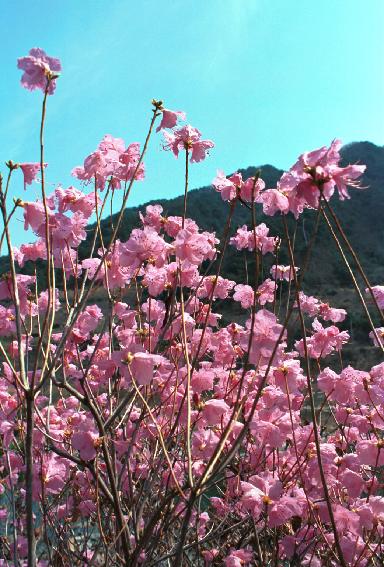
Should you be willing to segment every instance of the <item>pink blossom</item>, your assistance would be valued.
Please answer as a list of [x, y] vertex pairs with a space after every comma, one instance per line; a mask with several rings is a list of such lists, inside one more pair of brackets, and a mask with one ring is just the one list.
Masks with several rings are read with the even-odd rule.
[[159, 268], [150, 264], [148, 264], [145, 269], [144, 277], [142, 282], [148, 289], [149, 294], [153, 297], [155, 297], [159, 295], [163, 292], [168, 281], [167, 271], [165, 267]]
[[[43, 203], [39, 201], [34, 202], [23, 202], [24, 214], [24, 229], [26, 230], [30, 227], [36, 234], [40, 235], [45, 236], [45, 227], [46, 215]], [[52, 210], [48, 208], [48, 215], [51, 219], [54, 214]]]
[[192, 376], [191, 383], [193, 391], [199, 394], [206, 390], [211, 390], [213, 386], [214, 375], [214, 371], [209, 369], [202, 368], [201, 370], [194, 372]]
[[241, 303], [241, 307], [245, 309], [249, 309], [253, 305], [254, 299], [254, 292], [251, 286], [247, 285], [239, 284], [235, 286], [235, 292], [232, 299]]
[[215, 245], [218, 241], [213, 234], [206, 232], [200, 233], [192, 232], [188, 229], [181, 229], [177, 235], [174, 244], [176, 256], [181, 260], [187, 260], [192, 264], [199, 264], [206, 259], [213, 259], [216, 252]]
[[213, 187], [220, 193], [221, 197], [224, 201], [230, 201], [236, 198], [237, 194], [237, 188], [235, 184], [231, 179], [226, 177], [223, 171], [219, 170], [218, 169], [216, 178], [212, 182]]
[[250, 177], [241, 184], [240, 189], [240, 196], [244, 201], [251, 202], [258, 200], [258, 196], [263, 189], [264, 191], [265, 185], [264, 181], [260, 178], [255, 179], [255, 177]]
[[253, 552], [249, 550], [245, 549], [241, 549], [237, 550], [232, 550], [228, 556], [224, 559], [224, 563], [225, 567], [245, 567], [251, 563], [253, 559]]
[[276, 282], [268, 278], [259, 286], [256, 293], [257, 301], [260, 305], [264, 305], [267, 303], [271, 303], [274, 301], [275, 297], [276, 286]]
[[[312, 325], [314, 332], [312, 336], [307, 338], [307, 343], [308, 355], [313, 358], [317, 358], [324, 357], [330, 354], [335, 350], [340, 350], [345, 343], [349, 340], [349, 335], [347, 331], [340, 331], [336, 326], [332, 326], [324, 328], [316, 318]], [[295, 346], [301, 356], [304, 356], [304, 342], [302, 338], [300, 341], [296, 341]]]
[[307, 500], [304, 492], [301, 488], [296, 488], [289, 494], [283, 495], [280, 499], [273, 503], [269, 511], [269, 526], [274, 527], [279, 526], [284, 524], [294, 516], [303, 517], [308, 505], [307, 504]]
[[277, 238], [268, 236], [269, 232], [269, 228], [263, 223], [262, 223], [255, 227], [255, 231], [251, 230], [249, 231], [246, 225], [244, 225], [238, 229], [236, 235], [230, 238], [230, 244], [235, 246], [239, 250], [247, 248], [250, 251], [254, 250], [256, 244], [256, 248], [264, 254], [270, 252], [274, 252], [276, 246], [278, 242]]
[[[34, 180], [35, 180], [37, 176], [40, 171], [40, 163], [21, 163], [19, 165], [23, 173], [24, 177], [24, 190], [26, 190], [26, 185], [31, 185]], [[44, 164], [44, 167], [47, 167], [47, 164]]]
[[[49, 297], [49, 293], [47, 289], [46, 291], [41, 292], [38, 299], [38, 307], [41, 312], [42, 312], [46, 311], [48, 304]], [[55, 289], [54, 299], [53, 304], [53, 308], [57, 311], [60, 309], [59, 290]]]
[[346, 310], [342, 309], [331, 308], [327, 303], [321, 303], [319, 307], [319, 316], [323, 318], [326, 321], [338, 322], [342, 322], [345, 318], [347, 314]]
[[26, 261], [32, 261], [34, 262], [38, 259], [46, 259], [47, 249], [46, 244], [43, 239], [40, 239], [35, 242], [31, 244], [22, 244], [19, 249], [15, 248], [14, 251], [15, 258], [20, 267], [23, 267]]
[[[164, 226], [165, 231], [170, 237], [175, 238], [182, 228], [183, 226], [183, 218], [178, 216], [170, 216], [165, 219]], [[195, 233], [199, 232], [199, 228], [196, 222], [191, 219], [186, 218], [184, 221], [184, 228], [190, 232]]]
[[[372, 291], [375, 298], [380, 309], [384, 309], [384, 286], [377, 285], [372, 287]], [[366, 294], [369, 294], [369, 289], [365, 289]]]
[[187, 118], [185, 112], [179, 111], [174, 111], [167, 109], [162, 108], [162, 119], [160, 124], [155, 131], [158, 132], [162, 129], [166, 128], [170, 129], [174, 128], [177, 124], [179, 119], [183, 121]]
[[96, 178], [96, 184], [99, 189], [103, 190], [106, 181], [107, 173], [107, 161], [105, 156], [99, 149], [88, 156], [84, 161], [84, 165], [76, 167], [72, 170], [72, 174], [79, 179], [88, 182]]
[[148, 205], [145, 210], [145, 216], [141, 212], [139, 213], [141, 221], [144, 226], [149, 226], [153, 228], [158, 232], [160, 232], [165, 220], [162, 216], [163, 208], [161, 205]]
[[96, 457], [96, 453], [95, 442], [98, 438], [96, 434], [89, 431], [83, 430], [73, 432], [71, 440], [73, 448], [79, 451], [80, 456], [83, 460], [88, 461], [92, 460]]
[[379, 347], [379, 346], [383, 346], [384, 348], [384, 327], [378, 327], [380, 328], [375, 328], [375, 334], [372, 330], [369, 334], [369, 336], [373, 342], [374, 346]]
[[[95, 196], [94, 192], [87, 195], [71, 186], [66, 189], [59, 187], [55, 189], [55, 196], [58, 202], [58, 210], [61, 214], [67, 211], [82, 213], [84, 217], [89, 218], [95, 209]], [[96, 198], [99, 206], [101, 202], [99, 197]]]
[[241, 226], [243, 227], [237, 229], [236, 235], [230, 238], [230, 244], [236, 247], [237, 250], [241, 250], [246, 249], [250, 250], [254, 249], [251, 239], [252, 233], [248, 229], [246, 225]]
[[[41, 89], [44, 93], [48, 85], [48, 78], [55, 76], [61, 71], [61, 64], [59, 59], [47, 56], [45, 52], [39, 48], [32, 48], [27, 56], [18, 59], [17, 67], [24, 71], [21, 80], [21, 85], [28, 90]], [[56, 79], [49, 80], [48, 94], [52, 95], [56, 87]]]
[[178, 157], [179, 151], [183, 149], [190, 151], [191, 155], [190, 162], [199, 162], [205, 159], [208, 150], [214, 147], [214, 143], [210, 140], [201, 140], [201, 134], [199, 130], [189, 125], [187, 125], [171, 133], [164, 131], [163, 135], [165, 139], [164, 149], [172, 151], [176, 157]]
[[228, 413], [230, 409], [224, 400], [220, 399], [210, 399], [205, 403], [203, 412], [203, 416], [204, 420], [206, 420], [209, 425], [215, 425], [219, 424], [223, 416], [224, 416]]
[[203, 298], [207, 297], [215, 299], [219, 298], [222, 299], [226, 299], [231, 291], [235, 285], [235, 282], [221, 277], [222, 276], [208, 276], [203, 279], [203, 283], [199, 288], [197, 294], [198, 298]]
[[282, 191], [288, 198], [290, 211], [297, 217], [306, 207], [317, 208], [319, 202], [321, 192], [326, 200], [330, 200], [336, 187], [341, 200], [349, 197], [347, 185], [358, 187], [357, 180], [365, 170], [365, 165], [352, 165], [342, 168], [338, 166], [341, 144], [340, 140], [334, 140], [329, 148], [323, 147], [313, 151], [302, 154], [289, 172], [283, 175], [278, 185], [278, 190]]
[[16, 329], [15, 322], [15, 316], [14, 309], [8, 309], [0, 305], [0, 336], [7, 336], [14, 333]]
[[292, 281], [294, 278], [294, 271], [297, 273], [299, 270], [299, 268], [295, 267], [293, 272], [292, 266], [274, 265], [271, 268], [270, 272], [272, 276], [275, 280], [281, 280]]
[[269, 189], [262, 192], [258, 200], [260, 202], [263, 204], [263, 211], [265, 215], [271, 216], [275, 215], [277, 211], [284, 214], [289, 211], [289, 203], [288, 199], [284, 194], [284, 193], [276, 189]]
[[322, 318], [327, 321], [337, 322], [341, 322], [346, 318], [347, 312], [343, 309], [338, 309], [330, 307], [328, 303], [320, 302], [317, 298], [310, 296], [306, 296], [303, 292], [299, 292], [299, 296], [300, 304], [302, 311], [312, 317], [317, 316]]
[[[250, 354], [249, 355], [249, 361], [254, 364], [258, 364], [269, 359], [270, 358], [279, 338], [282, 327], [278, 322], [276, 316], [272, 313], [264, 309], [262, 309], [255, 314]], [[244, 350], [248, 349], [249, 332], [241, 338], [240, 343]]]
[[60, 458], [56, 454], [51, 454], [45, 458], [38, 473], [40, 477], [35, 479], [38, 491], [41, 492], [41, 483], [44, 483], [44, 494], [57, 494], [62, 489], [66, 482], [69, 462]]
[[76, 324], [73, 329], [72, 334], [75, 341], [80, 343], [87, 339], [90, 333], [96, 329], [103, 315], [100, 309], [97, 305], [91, 305], [86, 307], [84, 311], [80, 315], [77, 320]]
[[170, 251], [170, 247], [158, 233], [151, 226], [144, 226], [144, 229], [134, 229], [132, 232], [130, 237], [126, 243], [122, 245], [121, 251], [122, 257], [122, 265], [136, 267], [140, 266], [143, 262], [148, 261], [153, 262], [157, 267], [161, 267], [165, 262], [167, 256]]
[[165, 361], [162, 356], [144, 352], [137, 352], [133, 357], [132, 361], [130, 365], [130, 371], [137, 384], [142, 385], [148, 385], [151, 381], [153, 377], [153, 373], [155, 365], [158, 365]]
[[201, 553], [203, 557], [206, 564], [208, 564], [212, 562], [219, 554], [219, 550], [215, 548], [214, 549], [204, 550]]
[[145, 167], [143, 162], [139, 163], [141, 155], [139, 143], [131, 143], [127, 148], [120, 156], [120, 162], [121, 164], [115, 173], [115, 175], [123, 181], [132, 180], [133, 178], [136, 180], [143, 180], [145, 176]]
[[319, 314], [319, 300], [314, 297], [305, 295], [301, 290], [299, 293], [299, 300], [301, 309], [303, 313], [307, 313], [309, 316], [314, 317]]

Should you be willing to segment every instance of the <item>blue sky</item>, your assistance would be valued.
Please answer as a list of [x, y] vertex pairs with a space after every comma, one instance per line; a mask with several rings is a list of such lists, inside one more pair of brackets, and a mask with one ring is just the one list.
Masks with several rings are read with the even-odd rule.
[[[168, 108], [186, 111], [190, 123], [200, 129], [204, 137], [214, 140], [216, 147], [205, 162], [191, 166], [191, 187], [207, 185], [215, 175], [217, 167], [229, 172], [238, 168], [268, 163], [284, 168], [289, 167], [300, 152], [328, 143], [336, 136], [344, 141], [369, 140], [381, 146], [384, 142], [384, 43], [382, 39], [384, 0], [124, 0], [0, 0], [2, 27], [0, 102], [0, 161], [39, 161], [38, 128], [42, 93], [25, 91], [19, 84], [21, 72], [16, 68], [16, 58], [26, 54], [31, 47], [42, 47], [48, 54], [61, 58], [63, 70], [55, 95], [49, 98], [46, 135], [47, 178], [52, 190], [58, 183], [79, 185], [70, 175], [71, 169], [82, 162], [107, 132], [128, 142], [143, 141], [151, 115], [151, 98], [162, 98]], [[148, 158], [146, 182], [136, 185], [129, 204], [136, 205], [157, 197], [173, 197], [183, 192], [183, 162], [161, 150], [161, 139], [158, 135], [152, 141]], [[24, 194], [20, 173], [12, 188], [12, 195], [34, 200], [38, 195], [38, 185], [34, 185]], [[14, 223], [16, 245], [26, 239], [21, 230], [21, 211]]]

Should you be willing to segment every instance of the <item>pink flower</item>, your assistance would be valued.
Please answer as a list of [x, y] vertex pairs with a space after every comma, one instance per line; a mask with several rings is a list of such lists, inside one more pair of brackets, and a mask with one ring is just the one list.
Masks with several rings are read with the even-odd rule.
[[144, 179], [144, 163], [139, 163], [141, 155], [139, 143], [131, 143], [125, 150], [125, 142], [120, 138], [115, 138], [109, 134], [104, 136], [103, 140], [99, 144], [97, 150], [85, 158], [83, 166], [75, 167], [72, 171], [72, 175], [83, 181], [88, 182], [95, 181], [98, 189], [103, 190], [108, 178], [111, 189], [117, 189], [121, 187], [121, 182], [125, 182], [134, 178], [138, 180]]
[[167, 269], [164, 267], [159, 268], [150, 264], [145, 267], [145, 272], [144, 277], [142, 282], [148, 289], [149, 294], [153, 297], [157, 296], [164, 290], [166, 285], [168, 282]]
[[384, 448], [381, 440], [377, 441], [373, 440], [363, 440], [359, 441], [356, 447], [356, 452], [358, 456], [360, 463], [364, 465], [376, 466], [380, 467], [384, 465]]
[[258, 303], [261, 305], [265, 305], [267, 303], [271, 303], [274, 301], [276, 286], [276, 282], [268, 278], [258, 287], [256, 294]]
[[137, 352], [133, 357], [132, 361], [130, 365], [130, 371], [135, 381], [140, 385], [149, 385], [153, 377], [153, 373], [155, 365], [159, 365], [166, 360], [162, 356], [154, 354], [143, 352]]
[[226, 415], [231, 410], [224, 400], [220, 399], [211, 399], [206, 402], [204, 407], [203, 414], [203, 419], [210, 425], [215, 425], [220, 424], [222, 417]]
[[369, 336], [373, 342], [373, 345], [377, 347], [382, 346], [384, 347], [384, 327], [378, 327], [380, 328], [375, 328], [375, 334], [372, 330], [369, 334]]
[[[275, 265], [274, 264], [271, 268], [270, 272], [272, 276], [275, 280], [281, 280], [292, 281], [294, 278], [294, 274], [293, 270], [291, 266]], [[299, 268], [295, 267], [294, 269], [296, 273], [298, 272]]]
[[[35, 180], [37, 176], [40, 171], [40, 163], [21, 163], [23, 164], [19, 164], [24, 176], [24, 190], [26, 190], [26, 185], [31, 185], [34, 180]], [[47, 164], [44, 164], [44, 167], [47, 167]]]
[[160, 232], [161, 229], [165, 220], [162, 216], [163, 208], [161, 205], [148, 205], [145, 210], [145, 216], [140, 211], [139, 215], [142, 223], [146, 226], [150, 226], [158, 232]]
[[249, 309], [253, 305], [254, 299], [254, 292], [251, 286], [247, 285], [239, 284], [235, 286], [235, 292], [233, 296], [234, 301], [241, 302], [241, 307], [245, 309]]
[[[53, 249], [60, 249], [65, 250], [69, 246], [77, 247], [83, 239], [84, 241], [86, 237], [85, 227], [88, 225], [88, 219], [84, 217], [82, 213], [76, 211], [70, 218], [61, 213], [57, 213], [50, 218], [49, 226], [52, 236], [52, 245]], [[45, 238], [45, 222], [40, 228], [36, 234], [42, 238]]]
[[244, 226], [238, 228], [236, 235], [230, 238], [230, 244], [236, 247], [237, 250], [241, 250], [246, 249], [250, 250], [254, 249], [254, 244], [252, 244], [251, 237], [253, 235], [248, 229], [246, 225], [242, 225]]
[[224, 559], [224, 563], [225, 567], [245, 567], [251, 563], [253, 559], [253, 552], [249, 550], [245, 549], [238, 550], [232, 550], [228, 556]]
[[[384, 309], [384, 286], [377, 285], [372, 287], [372, 291], [380, 309]], [[369, 293], [369, 289], [365, 290], [367, 294]]]
[[229, 178], [226, 177], [223, 171], [219, 170], [218, 169], [216, 178], [212, 182], [213, 187], [220, 193], [221, 197], [225, 201], [230, 201], [236, 198], [237, 194], [237, 188], [231, 177]]
[[123, 153], [121, 154], [119, 159], [121, 164], [115, 173], [122, 181], [126, 181], [134, 179], [137, 180], [143, 180], [145, 176], [145, 167], [143, 161], [138, 166], [141, 156], [140, 147], [140, 143], [131, 143]]
[[[233, 297], [234, 301], [240, 301], [242, 307], [246, 309], [252, 307], [254, 299], [254, 292], [251, 286], [247, 285], [239, 284], [235, 286], [235, 293]], [[275, 288], [276, 286], [275, 282], [267, 278], [258, 288], [256, 294], [258, 303], [261, 305], [265, 305], [266, 303], [274, 301]]]
[[166, 142], [164, 145], [164, 149], [172, 151], [176, 157], [178, 157], [179, 151], [183, 149], [190, 151], [191, 155], [190, 162], [199, 162], [205, 159], [209, 149], [214, 147], [214, 143], [210, 140], [201, 140], [201, 134], [199, 130], [189, 125], [187, 125], [172, 133], [164, 132], [163, 134]]
[[[48, 84], [48, 78], [57, 75], [61, 70], [61, 64], [59, 59], [50, 57], [40, 48], [33, 48], [29, 51], [29, 55], [18, 59], [18, 68], [24, 71], [21, 79], [21, 83], [24, 88], [30, 90], [41, 89], [44, 93]], [[56, 87], [56, 78], [49, 81], [48, 94], [52, 95]]]
[[250, 177], [241, 184], [240, 189], [240, 195], [243, 200], [248, 202], [252, 202], [258, 200], [258, 196], [260, 192], [264, 190], [265, 186], [264, 181], [260, 178], [255, 179], [255, 177]]
[[72, 170], [72, 175], [83, 181], [88, 182], [94, 179], [96, 179], [97, 188], [103, 190], [106, 181], [107, 173], [107, 161], [105, 155], [99, 150], [97, 150], [85, 158], [84, 165], [76, 167]]
[[[49, 299], [49, 294], [48, 290], [41, 292], [38, 299], [38, 307], [40, 312], [44, 312], [47, 308]], [[55, 288], [54, 301], [53, 300], [55, 312], [56, 310], [57, 312], [60, 308], [59, 294], [59, 290]]]
[[[39, 235], [45, 224], [46, 218], [44, 206], [40, 200], [35, 202], [23, 202], [24, 214], [24, 228], [26, 231], [30, 227], [35, 233]], [[52, 210], [48, 207], [48, 216], [52, 218], [54, 214]]]
[[107, 158], [109, 162], [118, 162], [121, 155], [125, 150], [125, 144], [123, 138], [116, 138], [109, 134], [106, 134], [103, 138], [99, 144], [98, 148]]
[[326, 321], [338, 322], [342, 322], [345, 318], [347, 314], [346, 310], [342, 309], [331, 308], [327, 303], [321, 303], [319, 307], [319, 316], [323, 318]]
[[22, 244], [19, 249], [14, 248], [15, 259], [22, 268], [24, 266], [25, 262], [30, 260], [34, 262], [38, 259], [46, 259], [47, 250], [46, 245], [43, 239], [40, 239], [35, 242], [31, 244]]
[[206, 390], [211, 390], [213, 386], [214, 372], [208, 368], [208, 369], [203, 368], [193, 373], [191, 383], [193, 391], [199, 394]]
[[204, 559], [206, 565], [212, 562], [219, 554], [219, 550], [215, 548], [211, 549], [205, 550], [204, 549], [201, 553]]
[[294, 516], [302, 517], [307, 509], [307, 502], [304, 491], [300, 488], [295, 488], [291, 494], [284, 495], [272, 505], [269, 511], [269, 526], [274, 527], [279, 526], [284, 524]]
[[277, 211], [284, 214], [289, 211], [289, 203], [288, 199], [284, 194], [284, 193], [276, 189], [269, 189], [262, 192], [258, 200], [260, 202], [263, 204], [263, 211], [265, 215], [271, 216], [275, 215]]
[[203, 279], [203, 283], [199, 288], [197, 294], [199, 298], [211, 297], [214, 299], [220, 298], [221, 299], [226, 299], [230, 291], [235, 286], [235, 282], [221, 277], [222, 276], [208, 276]]
[[[312, 325], [314, 332], [312, 336], [307, 338], [307, 343], [308, 355], [313, 358], [317, 358], [324, 357], [330, 354], [335, 350], [339, 351], [342, 347], [349, 339], [349, 335], [347, 331], [340, 331], [336, 326], [324, 327], [322, 325], [316, 318]], [[296, 341], [295, 346], [301, 356], [304, 356], [304, 342], [302, 338], [300, 341]]]
[[175, 127], [179, 120], [185, 120], [186, 116], [185, 112], [179, 111], [174, 111], [167, 109], [162, 109], [162, 119], [160, 124], [155, 131], [158, 132], [162, 129], [167, 128], [171, 129]]
[[300, 305], [302, 312], [307, 314], [312, 317], [318, 315], [319, 311], [319, 301], [317, 298], [310, 296], [305, 295], [301, 290], [299, 293], [299, 297]]
[[[280, 335], [282, 329], [282, 325], [278, 323], [276, 316], [272, 312], [262, 309], [256, 313], [254, 320], [254, 326], [252, 338], [251, 349], [249, 356], [249, 361], [253, 364], [257, 364], [267, 362], [271, 356]], [[250, 331], [248, 330], [246, 334], [241, 338], [240, 343], [245, 351], [248, 347], [249, 335]], [[249, 321], [247, 326], [250, 326], [251, 321]]]
[[122, 244], [121, 255], [121, 264], [133, 267], [139, 267], [143, 262], [148, 261], [153, 262], [158, 268], [164, 265], [166, 258], [170, 251], [170, 245], [166, 243], [162, 237], [150, 226], [144, 226], [144, 229], [134, 229], [126, 243]]
[[97, 305], [91, 305], [86, 307], [84, 311], [80, 314], [72, 331], [72, 338], [78, 343], [85, 341], [89, 336], [89, 334], [97, 328], [99, 322], [103, 317], [102, 313], [100, 309]]
[[[58, 211], [61, 213], [68, 211], [81, 213], [87, 218], [92, 215], [92, 214], [95, 209], [95, 196], [94, 192], [87, 195], [71, 186], [70, 188], [64, 189], [60, 187], [56, 188], [55, 192], [55, 196], [58, 202]], [[98, 204], [100, 204], [100, 200], [98, 196]]]
[[66, 482], [68, 467], [69, 462], [53, 454], [46, 456], [39, 471], [37, 471], [40, 478], [35, 479], [38, 491], [41, 492], [41, 483], [43, 483], [45, 494], [57, 494], [62, 489]]
[[307, 313], [310, 317], [318, 316], [322, 318], [326, 321], [338, 322], [342, 322], [346, 317], [347, 313], [344, 309], [331, 308], [328, 303], [320, 302], [317, 298], [310, 296], [306, 296], [303, 292], [299, 292], [299, 297], [301, 309], [304, 313]]
[[192, 232], [188, 229], [181, 229], [177, 235], [174, 244], [176, 257], [182, 260], [188, 260], [191, 264], [195, 264], [197, 265], [201, 263], [206, 259], [213, 259], [216, 252], [215, 245], [219, 241], [210, 233], [206, 232], [200, 233]]
[[321, 193], [328, 201], [337, 189], [341, 200], [349, 197], [347, 186], [359, 187], [357, 180], [365, 170], [365, 165], [350, 165], [344, 168], [339, 167], [341, 142], [334, 139], [329, 148], [323, 147], [313, 151], [302, 154], [288, 172], [284, 173], [277, 185], [277, 189], [269, 189], [261, 193], [258, 200], [263, 203], [264, 214], [273, 215], [277, 212], [285, 214], [290, 210], [297, 219], [305, 208], [317, 208]]
[[244, 181], [240, 172], [235, 173], [227, 178], [222, 170], [218, 170], [217, 177], [213, 180], [212, 184], [216, 191], [220, 192], [221, 196], [224, 201], [229, 201], [234, 199], [238, 196], [245, 201], [251, 202], [256, 199], [260, 192], [265, 188], [265, 184], [263, 180], [259, 178], [255, 180], [255, 177], [251, 177]]
[[79, 451], [80, 458], [86, 461], [93, 460], [96, 456], [95, 442], [98, 438], [97, 434], [91, 432], [86, 430], [74, 431], [71, 439], [73, 448]]
[[258, 224], [254, 230], [248, 230], [246, 225], [244, 225], [238, 229], [236, 235], [230, 238], [230, 244], [236, 247], [237, 250], [247, 249], [252, 252], [255, 248], [255, 247], [263, 253], [273, 252], [278, 242], [278, 238], [268, 236], [269, 232], [269, 228], [263, 223]]

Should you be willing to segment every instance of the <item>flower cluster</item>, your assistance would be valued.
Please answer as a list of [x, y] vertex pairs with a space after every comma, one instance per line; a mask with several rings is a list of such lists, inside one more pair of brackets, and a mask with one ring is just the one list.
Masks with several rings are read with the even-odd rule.
[[[288, 230], [283, 239], [251, 215], [248, 224], [219, 236], [203, 229], [184, 214], [167, 217], [161, 205], [148, 205], [138, 216], [140, 224], [125, 238], [118, 236], [122, 214], [110, 220], [117, 225], [108, 238], [97, 221], [89, 255], [81, 253], [89, 220], [105, 206], [113, 190], [144, 178], [143, 152], [137, 142], [126, 147], [122, 139], [107, 135], [73, 175], [93, 187], [88, 194], [75, 187], [57, 187], [53, 194], [31, 202], [21, 202], [26, 229], [32, 229], [38, 240], [9, 251], [13, 269], [0, 280], [1, 345], [0, 402], [0, 450], [2, 542], [0, 564], [37, 565], [152, 565], [165, 563], [233, 567], [258, 565], [365, 566], [379, 564], [383, 542], [384, 510], [382, 468], [384, 464], [384, 362], [362, 371], [342, 363], [341, 353], [350, 336], [345, 327], [347, 312], [302, 291], [306, 266], [294, 253]], [[265, 215], [300, 214], [307, 208], [317, 208], [337, 190], [341, 198], [348, 196], [346, 187], [363, 172], [364, 166], [338, 167], [340, 143], [334, 141], [330, 147], [303, 154], [275, 189], [267, 189], [259, 176], [243, 180], [239, 172], [227, 178], [219, 171], [213, 186], [229, 202], [229, 220], [234, 206], [263, 207]], [[199, 163], [214, 145], [191, 126], [178, 127], [186, 114], [166, 109], [156, 100], [153, 121], [162, 115], [157, 131], [164, 130], [165, 148]], [[252, 256], [255, 268], [246, 281], [230, 281], [221, 270], [228, 245]], [[45, 88], [40, 75], [45, 64], [56, 71], [60, 66], [37, 49], [18, 63], [28, 76], [22, 80], [26, 88]], [[43, 260], [50, 286], [43, 290], [37, 276], [19, 273], [26, 263]], [[367, 288], [379, 311], [383, 308], [383, 285]], [[35, 178], [40, 168], [24, 167], [27, 184]], [[7, 231], [7, 207], [3, 206], [3, 221]], [[379, 352], [378, 332], [372, 330]]]

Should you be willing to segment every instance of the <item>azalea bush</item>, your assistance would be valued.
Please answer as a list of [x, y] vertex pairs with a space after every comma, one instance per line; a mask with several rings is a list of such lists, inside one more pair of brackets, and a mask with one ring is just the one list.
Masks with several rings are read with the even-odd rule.
[[[228, 218], [221, 235], [203, 231], [188, 215], [188, 188], [195, 164], [205, 159], [214, 144], [188, 124], [184, 112], [167, 110], [161, 101], [153, 100], [148, 132], [143, 145], [107, 135], [73, 172], [75, 186], [47, 192], [43, 129], [61, 70], [60, 61], [35, 48], [18, 61], [24, 88], [41, 90], [40, 163], [8, 163], [0, 179], [0, 205], [3, 222], [1, 243], [9, 256], [11, 270], [0, 279], [1, 390], [0, 395], [1, 565], [192, 566], [382, 566], [384, 525], [383, 473], [384, 461], [384, 362], [360, 371], [343, 363], [342, 348], [351, 339], [343, 325], [347, 312], [311, 294], [304, 282], [320, 223], [326, 226], [355, 287], [370, 328], [373, 350], [384, 351], [384, 286], [369, 282], [333, 209], [332, 200], [349, 198], [349, 191], [370, 190], [358, 184], [365, 165], [340, 166], [340, 141], [300, 156], [274, 188], [267, 188], [260, 173], [250, 178], [218, 172], [212, 187], [228, 205]], [[180, 159], [180, 178], [185, 180], [184, 206], [179, 216], [164, 217], [161, 205], [149, 205], [140, 216], [140, 224], [124, 243], [117, 238], [130, 193], [145, 177], [145, 152], [158, 143]], [[229, 246], [253, 258], [240, 282], [222, 276], [223, 259]], [[36, 235], [34, 243], [13, 247], [9, 220], [22, 209], [26, 228]], [[306, 239], [306, 254], [298, 261], [295, 252], [297, 220], [304, 214], [314, 215], [313, 232]], [[39, 198], [33, 201], [9, 198], [11, 183], [20, 183], [22, 173], [24, 184], [39, 188]], [[111, 219], [111, 235], [106, 241], [100, 222], [115, 194], [121, 211]], [[78, 249], [92, 220], [96, 219], [90, 257], [82, 258]], [[233, 301], [242, 306], [242, 321], [223, 324], [222, 315]], [[232, 227], [232, 219], [236, 206], [249, 210], [249, 225]], [[43, 261], [46, 287], [22, 268]], [[281, 223], [280, 237], [259, 220], [261, 211]], [[103, 309], [97, 300], [103, 293]]]

